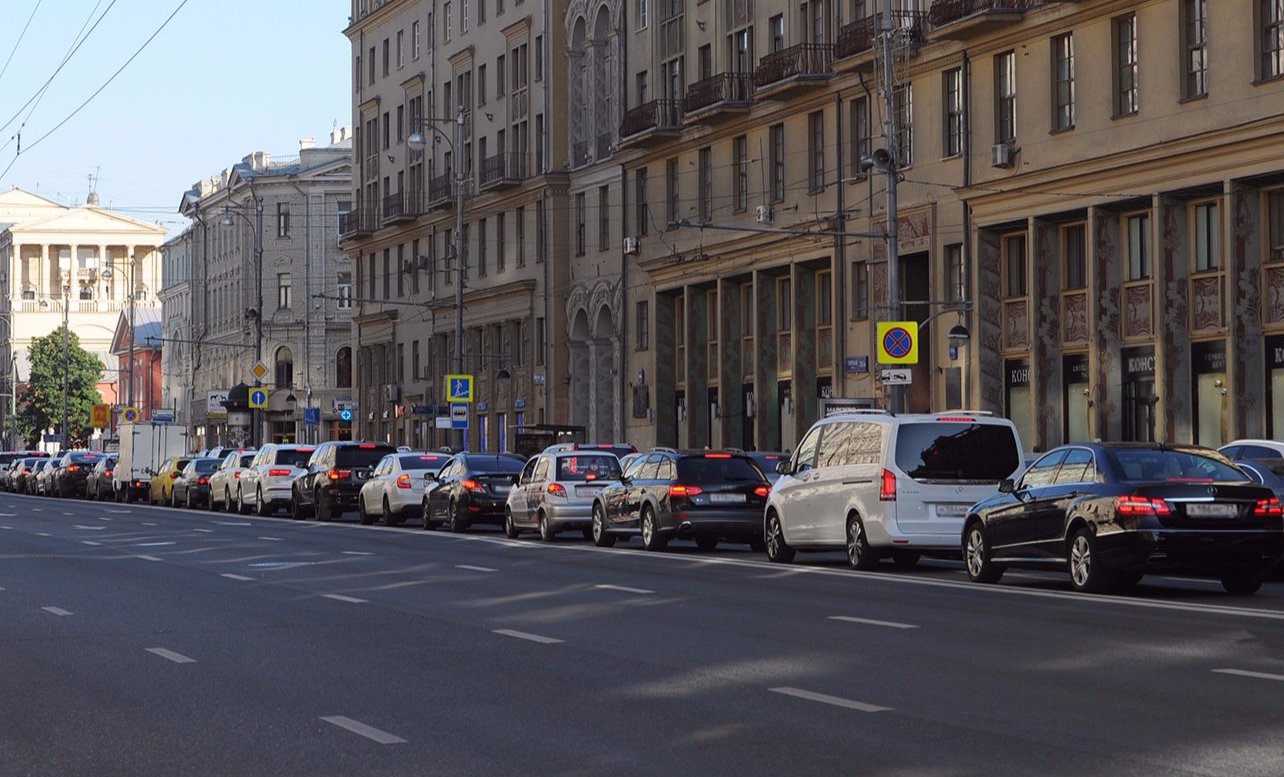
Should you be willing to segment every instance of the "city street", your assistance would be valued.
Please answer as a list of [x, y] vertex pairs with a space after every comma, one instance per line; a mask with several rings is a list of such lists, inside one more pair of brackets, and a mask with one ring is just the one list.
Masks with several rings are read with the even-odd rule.
[[635, 540], [613, 549], [597, 549], [574, 533], [552, 544], [484, 529], [467, 535], [360, 526], [28, 497], [0, 494], [0, 681], [0, 775], [24, 775], [726, 775], [1263, 775], [1284, 775], [1284, 583], [1270, 583], [1255, 597], [1228, 597], [1217, 581], [1148, 578], [1129, 596], [1074, 595], [1064, 574], [1012, 572], [997, 586], [970, 585], [959, 562], [926, 562], [916, 571], [853, 572], [842, 554], [803, 555], [791, 566], [772, 565], [740, 545], [703, 555], [691, 543], [675, 542], [667, 553], [646, 553]]

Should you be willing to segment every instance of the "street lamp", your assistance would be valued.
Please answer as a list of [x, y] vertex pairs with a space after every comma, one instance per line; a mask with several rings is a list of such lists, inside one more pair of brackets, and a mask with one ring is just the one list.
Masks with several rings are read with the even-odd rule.
[[[256, 306], [246, 311], [246, 317], [253, 319], [255, 330], [255, 348], [256, 364], [262, 360], [263, 335], [262, 322], [263, 300], [262, 273], [263, 235], [263, 201], [252, 193], [252, 199], [256, 217], [252, 219], [235, 206], [224, 205], [220, 225], [228, 229], [235, 225], [234, 216], [243, 220], [251, 227], [253, 235], [253, 248], [255, 260], [256, 290]], [[252, 441], [257, 445], [259, 434], [257, 412], [252, 429]], [[256, 377], [255, 386], [261, 386], [262, 382]]]
[[[464, 374], [463, 337], [463, 310], [464, 270], [466, 266], [466, 245], [464, 238], [467, 174], [467, 163], [461, 165], [458, 152], [463, 146], [463, 135], [466, 117], [465, 109], [461, 104], [455, 118], [414, 117], [411, 124], [415, 127], [427, 127], [450, 146], [456, 170], [453, 176], [455, 187], [455, 227], [453, 237], [456, 275], [455, 302], [455, 368], [457, 374]], [[415, 129], [407, 140], [409, 147], [416, 152], [423, 152], [428, 142], [422, 131]], [[455, 122], [455, 137], [453, 141], [436, 125], [448, 122]], [[460, 450], [466, 449], [466, 430], [460, 430]]]

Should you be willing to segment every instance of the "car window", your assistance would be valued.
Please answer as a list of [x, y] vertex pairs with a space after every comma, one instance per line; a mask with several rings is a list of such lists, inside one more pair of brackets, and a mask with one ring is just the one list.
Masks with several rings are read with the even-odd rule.
[[1042, 457], [1033, 464], [1022, 478], [1021, 487], [1025, 489], [1036, 488], [1050, 485], [1054, 482], [1058, 468], [1067, 456], [1067, 451], [1062, 450], [1052, 452]]
[[1219, 452], [1228, 458], [1234, 460], [1241, 458], [1242, 445], [1229, 445], [1219, 449]]
[[795, 472], [800, 472], [815, 466], [818, 445], [823, 427], [819, 426], [812, 428], [810, 432], [805, 436], [794, 455], [791, 469]]
[[625, 465], [624, 470], [624, 476], [631, 479], [636, 479], [640, 477], [640, 472], [646, 461], [647, 457], [642, 455], [636, 455], [629, 460]]
[[717, 456], [689, 456], [680, 460], [677, 465], [677, 474], [681, 480], [708, 483], [741, 482], [765, 482], [765, 476], [755, 463], [746, 457], [734, 456], [723, 457]]
[[663, 457], [659, 454], [650, 454], [644, 461], [637, 473], [637, 478], [643, 480], [654, 480], [658, 478], [658, 471], [661, 460]]
[[276, 451], [271, 463], [279, 465], [303, 467], [311, 454], [311, 450], [301, 449], [283, 449]]
[[538, 483], [547, 481], [550, 467], [548, 457], [539, 457], [536, 464], [531, 481]]
[[519, 477], [519, 484], [522, 485], [528, 484], [531, 480], [537, 459], [530, 459], [523, 468]]
[[1228, 458], [1232, 458], [1253, 459], [1257, 460], [1266, 459], [1277, 459], [1284, 458], [1284, 454], [1274, 449], [1263, 446], [1253, 445], [1243, 445], [1240, 449], [1237, 456], [1228, 456]]
[[1089, 449], [1077, 448], [1068, 452], [1055, 479], [1057, 485], [1088, 483], [1095, 482], [1095, 468], [1093, 454]]
[[1222, 459], [1220, 454], [1183, 450], [1140, 448], [1116, 448], [1109, 452], [1123, 481], [1135, 482], [1157, 481], [1180, 482], [1242, 482], [1247, 479], [1243, 472]]
[[611, 454], [582, 454], [557, 457], [557, 469], [556, 480], [577, 482], [591, 480], [617, 479], [620, 475], [620, 470], [618, 458]]
[[218, 459], [209, 458], [211, 459], [201, 459], [194, 462], [195, 468], [195, 472], [199, 474], [207, 474], [215, 471], [220, 463]]
[[396, 459], [403, 471], [415, 471], [428, 470], [435, 471], [439, 469], [445, 461], [446, 457], [439, 454], [419, 454], [415, 455], [401, 455]]
[[896, 431], [895, 458], [897, 466], [913, 479], [927, 483], [969, 483], [976, 484], [997, 483], [1019, 469], [1022, 458], [1012, 426], [1000, 423], [970, 423], [946, 420], [902, 423]]
[[373, 467], [381, 459], [389, 453], [395, 453], [395, 448], [385, 445], [372, 445], [368, 448], [364, 445], [346, 445], [338, 447], [335, 451], [335, 466], [342, 468], [356, 468]]
[[822, 433], [816, 453], [816, 467], [826, 467], [841, 466], [846, 462], [848, 445], [854, 433], [853, 424], [842, 422], [837, 422], [822, 427]]
[[672, 458], [662, 456], [658, 464], [656, 479], [662, 481], [668, 481], [675, 480], [677, 476], [675, 464]]

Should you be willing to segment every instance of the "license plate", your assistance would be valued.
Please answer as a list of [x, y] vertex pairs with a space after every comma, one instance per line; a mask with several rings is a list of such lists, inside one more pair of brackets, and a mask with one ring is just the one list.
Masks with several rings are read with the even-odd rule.
[[714, 493], [710, 495], [710, 502], [716, 504], [732, 504], [745, 503], [746, 499], [745, 494], [734, 493]]
[[969, 505], [959, 504], [936, 504], [935, 509], [937, 517], [947, 517], [951, 518], [962, 517], [966, 514]]
[[582, 486], [575, 489], [578, 496], [596, 496], [602, 491], [602, 487], [588, 487]]
[[1190, 503], [1186, 505], [1186, 514], [1191, 517], [1234, 517], [1238, 515], [1238, 506], [1233, 504], [1215, 503]]
[[497, 494], [502, 495], [507, 495], [511, 492], [512, 488], [511, 486], [492, 486], [492, 490]]

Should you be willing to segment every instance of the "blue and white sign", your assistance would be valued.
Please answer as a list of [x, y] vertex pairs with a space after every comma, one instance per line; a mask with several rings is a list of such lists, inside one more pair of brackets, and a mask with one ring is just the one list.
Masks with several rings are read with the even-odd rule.
[[349, 422], [353, 419], [353, 411], [349, 409], [344, 409], [339, 412], [339, 417], [342, 421]]
[[867, 354], [864, 356], [847, 356], [845, 359], [845, 371], [848, 373], [867, 373], [869, 370], [869, 358]]
[[250, 408], [255, 409], [262, 409], [267, 407], [268, 403], [268, 394], [266, 390], [261, 388], [255, 388], [250, 390], [248, 403]]
[[304, 423], [308, 425], [319, 425], [321, 421], [321, 412], [320, 408], [305, 408], [304, 413]]
[[451, 428], [456, 429], [467, 429], [469, 425], [469, 409], [467, 404], [459, 403], [453, 403], [451, 407], [450, 420], [451, 418]]
[[176, 412], [172, 409], [153, 409], [151, 413], [151, 421], [158, 423], [174, 423], [176, 419]]

